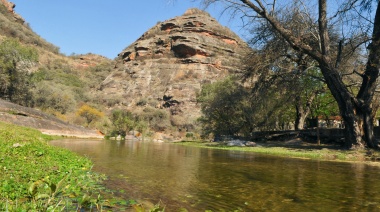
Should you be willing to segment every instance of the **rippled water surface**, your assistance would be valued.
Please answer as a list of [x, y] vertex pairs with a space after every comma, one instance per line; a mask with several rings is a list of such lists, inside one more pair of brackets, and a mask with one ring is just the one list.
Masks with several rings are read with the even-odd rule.
[[354, 163], [323, 162], [319, 161], [294, 159], [274, 157], [253, 153], [195, 148], [182, 146], [177, 144], [128, 141], [123, 142], [92, 140], [60, 140], [51, 142], [54, 145], [64, 147], [92, 159], [95, 165], [94, 170], [108, 175], [107, 187], [120, 191], [124, 199], [136, 199], [165, 205], [168, 212], [177, 211], [181, 208], [185, 208], [189, 211], [232, 211], [236, 210], [247, 211], [380, 211], [380, 168]]

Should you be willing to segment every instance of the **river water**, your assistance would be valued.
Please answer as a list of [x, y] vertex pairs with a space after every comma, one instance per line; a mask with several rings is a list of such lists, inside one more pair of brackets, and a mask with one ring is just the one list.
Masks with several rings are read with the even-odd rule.
[[178, 211], [182, 208], [192, 211], [232, 211], [236, 210], [245, 211], [380, 211], [380, 168], [358, 163], [327, 162], [314, 160], [306, 160], [275, 157], [254, 153], [234, 151], [207, 149], [183, 146], [177, 144], [134, 141], [64, 140], [52, 141], [52, 145], [63, 147], [88, 157], [94, 162], [94, 171], [106, 174], [109, 178], [106, 183], [107, 187], [118, 191], [124, 199], [137, 199], [143, 202], [158, 203], [165, 206], [166, 212]]

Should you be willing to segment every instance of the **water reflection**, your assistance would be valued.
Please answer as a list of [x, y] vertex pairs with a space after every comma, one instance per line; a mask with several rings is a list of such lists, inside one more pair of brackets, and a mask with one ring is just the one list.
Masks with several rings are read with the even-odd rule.
[[190, 211], [220, 210], [231, 211], [239, 209], [246, 211], [355, 211], [359, 210], [372, 211], [380, 210], [380, 186], [377, 179], [380, 169], [362, 164], [324, 162], [273, 157], [257, 154], [234, 151], [226, 151], [188, 147], [172, 144], [128, 141], [124, 142], [108, 141], [74, 140], [53, 141], [52, 145], [58, 145], [87, 156], [93, 160], [95, 164], [94, 170], [107, 174], [110, 178], [106, 185], [114, 189], [127, 191], [123, 194], [125, 199], [139, 199], [157, 203], [161, 200], [166, 206], [166, 211], [177, 211], [182, 207]]

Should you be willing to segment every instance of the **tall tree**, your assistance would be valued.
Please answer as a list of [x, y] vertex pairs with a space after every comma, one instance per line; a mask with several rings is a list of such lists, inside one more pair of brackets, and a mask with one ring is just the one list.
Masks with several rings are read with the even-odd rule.
[[199, 120], [202, 126], [204, 136], [211, 134], [215, 136], [224, 135], [234, 136], [247, 135], [252, 132], [253, 124], [251, 108], [248, 104], [251, 103], [246, 99], [249, 98], [247, 91], [231, 77], [227, 77], [226, 79], [210, 84], [206, 84], [202, 86], [202, 90], [197, 94], [197, 102], [201, 104], [201, 108], [203, 115]]
[[[294, 50], [305, 53], [316, 61], [322, 73], [325, 82], [338, 104], [341, 115], [344, 121], [345, 129], [345, 140], [347, 148], [378, 148], [378, 144], [374, 136], [373, 127], [372, 104], [378, 76], [380, 63], [380, 4], [376, 2], [376, 11], [374, 21], [370, 23], [372, 27], [372, 34], [369, 36], [371, 40], [371, 44], [367, 47], [369, 52], [365, 70], [361, 72], [355, 71], [360, 75], [361, 79], [358, 92], [352, 92], [349, 86], [344, 82], [342, 74], [340, 70], [342, 55], [342, 50], [345, 45], [333, 45], [330, 41], [331, 35], [330, 30], [333, 26], [341, 23], [343, 36], [349, 41], [354, 40], [353, 34], [348, 34], [343, 22], [333, 22], [333, 18], [337, 17], [341, 14], [345, 14], [352, 9], [361, 7], [363, 2], [370, 4], [370, 1], [347, 0], [342, 2], [337, 13], [332, 16], [328, 16], [329, 12], [336, 7], [336, 3], [327, 4], [327, 0], [318, 0], [317, 7], [318, 11], [314, 19], [318, 26], [315, 32], [315, 39], [311, 40], [304, 37], [300, 36], [287, 26], [282, 23], [276, 13], [278, 10], [277, 5], [281, 9], [286, 8], [286, 4], [293, 3], [295, 1], [285, 1], [239, 0], [202, 0], [207, 4], [222, 2], [227, 4], [227, 8], [232, 8], [236, 13], [241, 12], [247, 18], [251, 18], [269, 23], [274, 30], [281, 35], [284, 39]], [[359, 8], [359, 13], [350, 18], [362, 18], [365, 11]], [[308, 0], [300, 4], [304, 8], [311, 4]], [[319, 48], [314, 48], [313, 42], [317, 42]], [[352, 24], [355, 20], [352, 20], [348, 23]]]

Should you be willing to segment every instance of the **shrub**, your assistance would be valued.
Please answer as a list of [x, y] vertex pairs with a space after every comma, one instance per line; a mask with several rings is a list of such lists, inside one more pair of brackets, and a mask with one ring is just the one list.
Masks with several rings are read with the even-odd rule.
[[88, 126], [92, 121], [98, 120], [104, 116], [104, 113], [86, 104], [83, 104], [78, 110], [76, 114], [79, 116], [84, 117], [87, 123]]
[[141, 98], [138, 102], [137, 100], [136, 106], [144, 106], [148, 104], [148, 100], [145, 98]]
[[29, 69], [38, 59], [38, 54], [33, 48], [22, 46], [17, 40], [13, 39], [6, 39], [0, 43], [0, 97], [8, 100], [15, 103], [27, 106], [31, 103], [30, 78]]
[[123, 110], [117, 109], [112, 111], [111, 118], [110, 117], [113, 126], [111, 131], [110, 134], [111, 137], [116, 137], [114, 136], [120, 135], [124, 140], [128, 131], [132, 130], [133, 129], [135, 125], [135, 121], [133, 116], [131, 112]]
[[154, 108], [150, 106], [147, 106], [147, 107], [143, 109], [143, 111], [138, 114], [139, 119], [144, 121], [147, 122], [150, 128], [155, 131], [163, 131], [167, 129], [170, 125], [169, 114], [167, 110]]
[[33, 90], [34, 106], [41, 108], [42, 110], [53, 109], [60, 112], [60, 113], [65, 114], [68, 112], [73, 110], [76, 105], [76, 101], [72, 92], [64, 86], [56, 84], [49, 82], [42, 82], [37, 84], [37, 85]]

